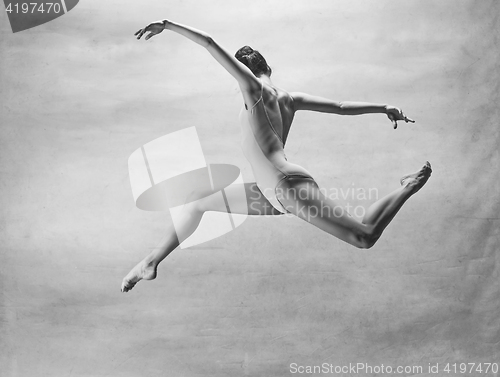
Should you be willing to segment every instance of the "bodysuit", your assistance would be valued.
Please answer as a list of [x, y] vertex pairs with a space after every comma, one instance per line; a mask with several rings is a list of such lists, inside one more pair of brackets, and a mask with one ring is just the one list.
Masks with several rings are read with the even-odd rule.
[[278, 130], [283, 130], [283, 123], [279, 106], [277, 101], [275, 100], [267, 106], [263, 98], [263, 85], [261, 81], [261, 96], [251, 109], [242, 109], [240, 116], [240, 121], [242, 129], [242, 137], [241, 144], [243, 152], [250, 164], [258, 187], [274, 208], [282, 213], [286, 213], [287, 211], [278, 199], [276, 189], [282, 181], [296, 177], [312, 179], [310, 173], [301, 166], [288, 162], [285, 155], [283, 137], [278, 132]]

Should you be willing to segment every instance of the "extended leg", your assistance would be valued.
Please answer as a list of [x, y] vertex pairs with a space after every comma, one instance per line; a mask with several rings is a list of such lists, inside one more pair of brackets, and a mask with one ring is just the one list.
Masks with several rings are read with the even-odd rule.
[[269, 202], [262, 194], [255, 183], [246, 183], [244, 186], [246, 196], [246, 200], [241, 200], [241, 187], [232, 186], [223, 190], [229, 204], [230, 202], [232, 207], [228, 208], [212, 196], [188, 203], [184, 207], [180, 217], [176, 222], [175, 229], [173, 225], [168, 228], [165, 236], [161, 242], [154, 248], [152, 252], [131, 270], [123, 280], [122, 285], [122, 291], [127, 293], [139, 281], [143, 279], [147, 280], [151, 280], [156, 277], [158, 264], [170, 254], [175, 249], [179, 246], [180, 242], [190, 236], [197, 228], [202, 218], [203, 214], [207, 211], [229, 212], [237, 214], [260, 215], [282, 215]]
[[378, 201], [371, 206], [362, 222], [355, 220], [345, 209], [329, 198], [321, 191], [314, 180], [299, 177], [283, 180], [277, 190], [278, 197], [283, 206], [292, 213], [342, 240], [360, 248], [370, 248], [378, 239], [384, 230], [408, 198], [419, 190], [427, 181], [431, 173], [430, 163], [426, 163], [418, 172], [401, 178], [402, 187], [386, 197]]

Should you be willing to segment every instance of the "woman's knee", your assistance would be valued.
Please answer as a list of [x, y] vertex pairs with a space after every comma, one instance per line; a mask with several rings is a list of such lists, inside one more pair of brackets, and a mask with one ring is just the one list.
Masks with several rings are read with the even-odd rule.
[[366, 237], [361, 240], [359, 245], [358, 248], [363, 249], [370, 249], [376, 242], [378, 240], [371, 237]]
[[374, 246], [374, 245], [378, 240], [380, 238], [380, 234], [376, 234], [373, 230], [368, 230], [363, 232], [359, 233], [355, 236], [356, 240], [353, 244], [357, 247], [361, 249], [369, 249]]

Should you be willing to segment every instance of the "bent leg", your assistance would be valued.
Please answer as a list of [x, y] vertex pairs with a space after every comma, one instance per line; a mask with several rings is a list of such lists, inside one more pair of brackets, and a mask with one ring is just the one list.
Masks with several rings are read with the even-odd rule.
[[317, 184], [313, 179], [301, 177], [291, 177], [282, 180], [276, 189], [277, 198], [287, 211], [312, 224], [318, 228], [350, 244], [360, 248], [365, 248], [369, 247], [374, 226], [361, 223], [353, 218], [343, 207], [331, 199], [324, 195]]
[[[185, 204], [181, 213], [175, 227], [171, 224], [167, 230], [166, 234], [160, 243], [155, 247], [151, 253], [132, 269], [122, 282], [122, 291], [126, 292], [133, 288], [136, 283], [142, 279], [149, 280], [156, 278], [158, 264], [177, 248], [181, 242], [191, 235], [197, 228], [202, 218], [203, 214], [207, 211], [212, 211], [251, 215], [279, 215], [283, 214], [274, 208], [261, 192], [255, 183], [245, 183], [243, 188], [239, 185], [234, 185], [222, 190], [224, 198], [224, 204], [213, 195], [207, 196], [201, 199]], [[245, 198], [241, 195], [244, 188]]]
[[325, 196], [313, 179], [300, 177], [290, 177], [281, 181], [276, 190], [277, 196], [283, 206], [290, 212], [321, 229], [354, 246], [361, 248], [370, 248], [379, 238], [384, 230], [400, 209], [404, 203], [424, 185], [430, 176], [432, 170], [428, 161], [418, 172], [401, 178], [402, 187], [373, 204], [369, 209], [362, 222], [357, 221], [342, 207], [331, 199]]

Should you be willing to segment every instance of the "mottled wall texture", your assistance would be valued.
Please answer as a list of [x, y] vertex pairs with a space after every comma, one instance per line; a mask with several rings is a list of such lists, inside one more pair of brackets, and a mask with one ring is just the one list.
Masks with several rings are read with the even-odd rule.
[[[85, 0], [62, 18], [13, 35], [5, 13], [0, 14], [0, 110], [1, 134], [0, 375], [5, 376], [286, 376], [299, 374], [298, 366], [366, 364], [370, 366], [422, 366], [422, 371], [398, 375], [495, 376], [477, 372], [442, 372], [447, 363], [500, 362], [499, 139], [499, 2], [492, 0], [355, 1], [323, 0], [185, 1], [177, 0]], [[252, 217], [231, 233], [199, 246], [175, 252], [161, 265], [156, 281], [139, 283], [128, 295], [120, 292], [121, 278], [159, 242], [171, 220], [167, 212], [144, 212], [135, 207], [128, 176], [127, 159], [133, 151], [153, 139], [184, 128], [196, 126], [207, 162], [239, 165], [247, 182], [254, 178], [239, 146], [238, 114], [242, 105], [236, 82], [201, 48], [178, 35], [165, 33], [147, 42], [134, 40], [133, 33], [151, 21], [167, 18], [205, 30], [232, 52], [247, 44], [261, 50], [273, 69], [273, 83], [288, 90], [307, 92], [334, 99], [385, 103], [400, 107], [417, 122], [394, 129], [382, 114], [347, 117], [314, 113], [298, 113], [286, 147], [288, 159], [306, 167], [323, 187], [344, 190], [339, 202], [361, 211], [399, 185], [399, 178], [430, 160], [434, 173], [426, 186], [407, 203], [372, 250], [358, 250], [295, 218]], [[347, 190], [372, 189], [372, 198], [353, 198]], [[343, 376], [373, 376], [377, 371], [344, 371]], [[427, 369], [439, 363], [439, 375]]]

